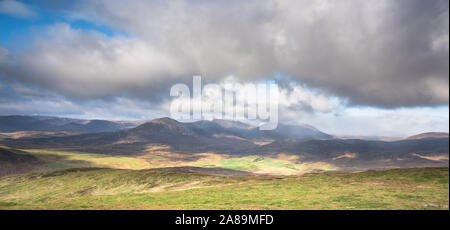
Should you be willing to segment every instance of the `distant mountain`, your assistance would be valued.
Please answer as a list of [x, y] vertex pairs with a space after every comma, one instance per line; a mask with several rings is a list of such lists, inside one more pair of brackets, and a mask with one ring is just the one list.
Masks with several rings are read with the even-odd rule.
[[341, 167], [350, 169], [355, 168], [382, 168], [387, 166], [402, 167], [432, 167], [436, 166], [443, 167], [448, 167], [449, 161], [449, 138], [432, 138], [426, 139], [391, 141], [387, 142], [383, 141], [372, 141], [356, 139], [349, 139], [345, 140], [341, 139], [319, 140], [278, 140], [266, 145], [258, 147], [257, 151], [262, 155], [269, 155], [281, 153], [299, 156], [301, 161], [310, 162], [328, 162]]
[[139, 122], [108, 121], [106, 120], [86, 120], [56, 117], [34, 116], [24, 116], [15, 115], [11, 116], [0, 116], [0, 132], [34, 131], [55, 132], [72, 132], [87, 133], [108, 132], [121, 130], [131, 128], [137, 126]]
[[61, 118], [46, 117], [34, 116], [27, 116], [13, 115], [11, 116], [0, 116], [0, 132], [5, 132], [28, 131], [54, 131], [53, 128], [72, 122], [80, 121], [75, 119]]
[[352, 139], [344, 140], [340, 139], [324, 140], [283, 140], [275, 141], [267, 145], [260, 147], [261, 152], [268, 154], [276, 152], [283, 152], [306, 156], [312, 158], [325, 158], [336, 157], [343, 153], [348, 152], [358, 154], [361, 158], [368, 159], [381, 158], [389, 156], [403, 157], [404, 154], [409, 154], [413, 153], [429, 155], [430, 154], [449, 154], [448, 138], [441, 138], [439, 139], [426, 139], [412, 140], [392, 141], [388, 142], [382, 141], [371, 141], [356, 139]]
[[341, 136], [337, 136], [336, 138], [343, 139], [357, 139], [366, 140], [383, 141], [396, 141], [405, 139], [402, 137], [384, 136], [372, 136], [354, 135], [345, 135]]
[[439, 132], [426, 132], [428, 133], [423, 133], [411, 136], [406, 138], [406, 140], [415, 140], [422, 139], [439, 138], [449, 138], [449, 133]]
[[212, 122], [224, 128], [231, 129], [248, 130], [254, 127], [248, 124], [238, 121], [234, 121], [219, 119], [213, 119]]
[[[78, 135], [45, 137], [41, 138], [32, 138], [32, 136], [12, 140], [10, 139], [4, 139], [4, 143], [12, 144], [17, 147], [27, 147], [44, 148], [48, 147], [57, 148], [67, 148], [94, 152], [127, 154], [145, 151], [149, 145], [156, 144], [169, 146], [176, 150], [183, 152], [206, 152], [210, 151], [233, 154], [244, 154], [256, 148], [255, 141], [266, 140], [295, 139], [324, 139], [332, 137], [310, 126], [288, 126], [280, 125], [276, 130], [261, 131], [256, 127], [241, 122], [221, 120], [216, 120], [208, 121], [204, 120], [195, 122], [183, 123], [170, 118], [160, 118], [149, 121], [131, 129], [110, 132], [92, 133], [93, 131], [103, 128], [111, 129], [117, 126], [108, 127], [111, 123], [103, 121], [82, 121], [72, 122], [62, 125], [66, 130], [86, 131], [91, 133]], [[95, 127], [95, 129], [87, 129], [86, 126]]]
[[261, 131], [266, 139], [330, 139], [334, 137], [321, 131], [320, 131], [314, 127], [309, 125], [291, 125], [279, 124], [275, 130]]
[[125, 131], [117, 132], [123, 138], [118, 142], [125, 143], [158, 144], [167, 145], [179, 150], [190, 152], [196, 152], [217, 150], [219, 151], [232, 152], [236, 150], [246, 149], [254, 147], [254, 145], [250, 140], [239, 138], [229, 135], [219, 135], [224, 133], [228, 133], [227, 129], [226, 129], [214, 122], [208, 121], [201, 121], [190, 123], [183, 123], [167, 117], [152, 120], [136, 127]]
[[73, 122], [62, 125], [54, 128], [58, 131], [72, 132], [89, 133], [108, 132], [122, 130], [134, 127], [140, 123], [132, 122], [122, 122], [102, 120], [88, 120], [86, 121], [81, 121]]
[[330, 139], [332, 136], [322, 132], [312, 126], [306, 125], [292, 125], [278, 124], [277, 128], [273, 130], [261, 130], [257, 127], [253, 126], [237, 121], [219, 120], [216, 119], [211, 121], [206, 121], [204, 120], [191, 123], [186, 123], [198, 132], [220, 135], [221, 134], [226, 134], [255, 141], [269, 140], [290, 139]]
[[[240, 155], [249, 155], [272, 156], [281, 154], [296, 155], [300, 162], [326, 163], [350, 170], [357, 170], [370, 168], [399, 167], [448, 167], [449, 141], [448, 135], [444, 138], [438, 138], [444, 135], [423, 135], [418, 138], [396, 141], [387, 141], [352, 139], [337, 139], [308, 125], [298, 126], [292, 126], [281, 124], [276, 130], [261, 131], [256, 127], [239, 122], [222, 120], [202, 121], [183, 123], [170, 118], [159, 118], [144, 123], [133, 128], [110, 132], [75, 134], [70, 135], [44, 134], [17, 134], [18, 138], [8, 135], [0, 136], [0, 144], [14, 148], [58, 149], [62, 150], [93, 153], [131, 155], [150, 154], [154, 152], [163, 151], [182, 154], [201, 153], [214, 153]], [[101, 121], [82, 121], [81, 125], [96, 124], [100, 126], [108, 124]], [[63, 125], [71, 125], [73, 121]], [[76, 124], [80, 124], [79, 120]]]
[[[163, 145], [171, 147], [174, 151], [187, 152], [197, 152], [218, 151], [232, 153], [235, 151], [240, 151], [253, 148], [255, 145], [249, 140], [227, 136], [214, 135], [214, 133], [208, 131], [210, 126], [215, 124], [210, 122], [204, 129], [200, 129], [201, 123], [182, 123], [169, 118], [155, 119], [130, 129], [111, 132], [81, 134], [77, 135], [37, 138], [28, 138], [10, 139], [6, 138], [0, 141], [2, 143], [13, 146], [31, 148], [59, 148], [90, 152], [117, 154], [131, 154], [140, 153], [146, 151], [149, 145]], [[224, 130], [218, 126], [221, 132]]]
[[[155, 133], [159, 133], [158, 128], [153, 127], [164, 125], [161, 132], [170, 130], [170, 128], [179, 127], [172, 132], [192, 132], [198, 135], [204, 135], [208, 136], [215, 135], [226, 135], [253, 140], [293, 139], [327, 139], [332, 138], [332, 136], [322, 132], [311, 126], [307, 125], [296, 125], [298, 126], [279, 124], [275, 130], [270, 130], [262, 131], [257, 127], [242, 122], [217, 119], [210, 121], [205, 120], [187, 123], [181, 123], [169, 118], [160, 118], [149, 122], [140, 128], [140, 131], [146, 127], [154, 128]], [[141, 122], [116, 121], [100, 120], [86, 120], [55, 117], [33, 116], [24, 116], [14, 115], [12, 116], [0, 116], [0, 132], [36, 131], [47, 132], [63, 132], [90, 133], [111, 132], [134, 128], [143, 123]]]

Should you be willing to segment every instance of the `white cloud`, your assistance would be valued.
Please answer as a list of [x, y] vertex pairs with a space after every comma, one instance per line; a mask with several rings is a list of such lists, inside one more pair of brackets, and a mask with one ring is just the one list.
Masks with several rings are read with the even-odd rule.
[[[255, 115], [257, 107], [248, 106], [258, 104], [257, 84], [261, 83], [265, 84], [267, 82], [241, 82], [236, 77], [230, 76], [220, 81], [218, 85], [219, 92], [215, 86], [214, 93], [207, 89], [207, 85], [202, 85], [202, 94], [203, 106], [193, 98], [193, 92], [190, 88], [190, 98], [178, 97], [169, 99], [163, 103], [161, 108], [169, 111], [172, 103], [178, 105], [185, 104], [192, 105], [192, 112], [197, 112], [199, 113], [207, 107], [211, 107], [214, 102], [216, 106], [220, 101], [223, 108], [233, 108], [237, 114], [241, 114], [248, 118], [248, 109], [255, 109]], [[309, 89], [305, 86], [294, 83], [290, 83], [289, 87], [285, 88], [278, 88], [278, 106], [280, 119], [288, 121], [297, 120], [301, 119], [305, 116], [318, 113], [335, 113], [341, 110], [345, 106], [345, 102], [321, 92], [316, 91]], [[233, 101], [226, 100], [224, 90], [228, 90], [235, 95]], [[208, 116], [212, 116], [212, 114], [205, 114]], [[243, 119], [239, 115], [238, 119]], [[226, 113], [225, 109], [221, 112]], [[250, 91], [254, 88], [254, 92]], [[270, 95], [267, 100], [270, 100]]]
[[447, 105], [435, 108], [429, 108], [425, 107], [419, 108], [402, 108], [393, 110], [367, 107], [347, 108], [343, 108], [337, 116], [331, 113], [325, 114], [321, 113], [303, 117], [302, 122], [310, 124], [325, 132], [336, 135], [367, 136], [376, 136], [403, 137], [417, 134], [425, 132], [449, 132], [449, 109]]

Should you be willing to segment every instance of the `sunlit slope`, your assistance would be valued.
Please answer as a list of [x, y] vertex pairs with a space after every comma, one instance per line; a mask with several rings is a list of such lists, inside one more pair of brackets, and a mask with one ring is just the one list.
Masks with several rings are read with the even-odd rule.
[[255, 156], [257, 155], [241, 156], [207, 153], [191, 154], [187, 155], [161, 151], [153, 154], [146, 154], [131, 156], [109, 155], [103, 154], [45, 150], [37, 149], [39, 150], [20, 150], [37, 158], [42, 162], [46, 162], [38, 167], [32, 168], [29, 172], [41, 172], [74, 168], [89, 168], [94, 167], [120, 169], [131, 169], [135, 170], [156, 168], [175, 167], [184, 167], [188, 166], [210, 168], [221, 168], [246, 171], [259, 174], [294, 175], [310, 172], [329, 171], [339, 170], [339, 168], [331, 164], [323, 162], [301, 162], [297, 156], [281, 154], [268, 156]]
[[136, 170], [156, 168], [175, 167], [184, 167], [188, 166], [210, 168], [222, 168], [236, 170], [246, 171], [258, 174], [285, 175], [299, 175], [312, 172], [343, 171], [354, 172], [372, 169], [414, 168], [419, 167], [448, 167], [448, 156], [444, 155], [429, 155], [411, 154], [411, 159], [396, 159], [395, 161], [377, 160], [361, 161], [352, 153], [346, 153], [330, 159], [318, 159], [308, 160], [300, 156], [281, 153], [280, 154], [260, 155], [236, 155], [207, 153], [185, 154], [174, 153], [162, 146], [153, 146], [151, 152], [134, 155], [111, 155], [105, 154], [74, 152], [53, 150], [33, 149], [20, 149], [22, 150], [8, 149], [11, 151], [21, 152], [39, 159], [40, 164], [34, 165], [21, 172], [43, 172], [63, 169], [93, 167], [120, 169], [132, 169]]

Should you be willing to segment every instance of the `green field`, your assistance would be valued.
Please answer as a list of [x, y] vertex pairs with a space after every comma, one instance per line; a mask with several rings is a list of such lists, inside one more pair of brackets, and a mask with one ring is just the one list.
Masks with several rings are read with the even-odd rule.
[[86, 169], [72, 169], [47, 172], [0, 176], [0, 209], [449, 209], [449, 181], [448, 168], [396, 169], [384, 171], [370, 171], [358, 173], [338, 173], [334, 172], [288, 176], [276, 176], [262, 175], [231, 177], [215, 176], [194, 172], [189, 172], [172, 169], [153, 169], [137, 170], [84, 168]]

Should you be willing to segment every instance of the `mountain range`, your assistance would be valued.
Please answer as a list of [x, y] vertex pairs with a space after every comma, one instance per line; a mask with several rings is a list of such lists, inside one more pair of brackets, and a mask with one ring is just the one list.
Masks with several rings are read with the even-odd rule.
[[119, 121], [97, 120], [86, 120], [67, 118], [40, 116], [30, 116], [13, 115], [9, 116], [0, 116], [0, 132], [34, 131], [55, 132], [75, 132], [84, 133], [107, 132], [120, 130], [134, 127], [143, 122], [127, 121]]
[[[429, 133], [421, 134], [394, 141], [389, 141], [354, 139], [341, 139], [325, 133], [311, 126], [305, 125], [297, 126], [280, 124], [275, 130], [261, 131], [256, 127], [238, 121], [219, 120], [188, 122], [183, 123], [170, 118], [161, 118], [142, 123], [134, 122], [95, 121], [77, 120], [62, 118], [9, 116], [0, 118], [0, 130], [21, 131], [12, 133], [3, 133], [0, 137], [0, 144], [17, 149], [50, 149], [81, 152], [132, 156], [146, 153], [150, 154], [161, 149], [179, 154], [186, 154], [209, 153], [246, 156], [247, 155], [270, 156], [281, 154], [297, 156], [300, 162], [327, 162], [349, 170], [353, 168], [381, 168], [385, 166], [398, 167], [448, 166], [449, 142], [448, 133]], [[24, 130], [33, 130], [56, 131], [64, 133], [41, 133], [34, 131], [29, 134], [23, 134]]]
[[[196, 152], [211, 151], [223, 153], [243, 153], [258, 146], [255, 142], [260, 142], [285, 139], [295, 139], [299, 140], [314, 139], [328, 139], [333, 137], [310, 126], [296, 126], [280, 125], [277, 129], [268, 131], [261, 131], [256, 127], [240, 122], [223, 120], [201, 121], [182, 123], [170, 118], [161, 118], [152, 120], [128, 129], [116, 130], [122, 127], [113, 122], [107, 121], [95, 121], [109, 124], [109, 126], [95, 130], [94, 126], [88, 126], [94, 121], [61, 121], [46, 119], [36, 119], [32, 117], [25, 120], [19, 127], [25, 126], [26, 122], [33, 123], [34, 127], [28, 127], [24, 130], [53, 130], [69, 132], [74, 129], [72, 127], [79, 124], [85, 124], [85, 130], [90, 131], [82, 134], [52, 135], [38, 137], [28, 136], [14, 139], [8, 139], [5, 143], [19, 147], [44, 148], [50, 147], [55, 148], [65, 148], [76, 149], [85, 151], [104, 152], [119, 154], [130, 154], [143, 151], [150, 144], [157, 144], [171, 146], [175, 151], [188, 152]], [[43, 127], [44, 122], [50, 124], [48, 129]], [[114, 130], [106, 132], [102, 130], [113, 128]], [[18, 128], [9, 128], [9, 130], [18, 130]], [[69, 126], [69, 129], [62, 129]]]

